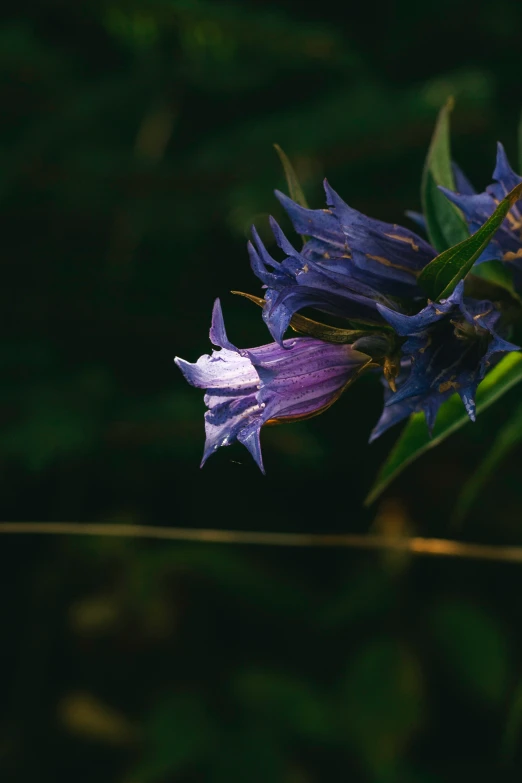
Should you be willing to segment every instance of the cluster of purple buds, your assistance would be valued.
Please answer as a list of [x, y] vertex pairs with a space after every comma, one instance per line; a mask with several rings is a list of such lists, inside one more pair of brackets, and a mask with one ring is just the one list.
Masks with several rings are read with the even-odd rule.
[[[304, 244], [297, 250], [272, 218], [271, 225], [276, 242], [285, 257], [280, 262], [272, 257], [253, 227], [249, 251], [252, 269], [263, 285], [265, 297], [248, 296], [262, 306], [263, 319], [274, 341], [260, 347], [241, 349], [232, 344], [226, 335], [219, 299], [215, 303], [209, 340], [219, 349], [201, 357], [193, 364], [178, 358], [174, 359], [189, 383], [206, 391], [206, 443], [202, 463], [218, 448], [238, 441], [245, 445], [263, 471], [259, 432], [264, 425], [302, 420], [323, 412], [365, 371], [379, 372], [385, 388], [383, 411], [370, 437], [370, 441], [413, 413], [423, 411], [431, 432], [440, 405], [455, 392], [459, 395], [471, 420], [475, 420], [475, 394], [480, 381], [505, 352], [520, 350], [509, 339], [510, 321], [501, 297], [483, 297], [481, 278], [472, 273], [458, 283], [449, 297], [430, 302], [419, 282], [419, 275], [438, 253], [428, 242], [409, 229], [367, 217], [347, 205], [325, 181], [327, 209], [307, 209], [281, 193], [275, 192]], [[522, 182], [522, 178], [513, 172], [499, 143], [493, 184], [477, 195], [464, 175], [455, 167], [456, 192], [440, 189], [461, 211], [471, 233], [475, 232], [491, 217], [500, 201]], [[475, 263], [493, 260], [502, 262], [511, 270], [515, 291], [522, 294], [522, 200], [512, 204], [499, 229]], [[318, 321], [299, 314], [305, 308], [318, 311]], [[327, 322], [333, 315], [336, 325]]]

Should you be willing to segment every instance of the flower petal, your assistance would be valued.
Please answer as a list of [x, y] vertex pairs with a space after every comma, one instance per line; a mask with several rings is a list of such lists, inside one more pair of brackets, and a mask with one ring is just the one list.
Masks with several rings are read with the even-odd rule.
[[210, 340], [212, 344], [228, 350], [237, 352], [237, 348], [233, 344], [229, 342], [225, 329], [223, 316], [221, 307], [220, 300], [216, 298], [213, 309], [211, 326], [209, 334]]
[[249, 450], [260, 469], [264, 472], [259, 435], [261, 427], [269, 420], [292, 420], [315, 415], [333, 403], [351, 380], [355, 379], [371, 362], [370, 357], [354, 349], [350, 345], [327, 343], [310, 337], [299, 337], [285, 341], [283, 345], [275, 343], [240, 351], [228, 342], [219, 302], [215, 301], [211, 337], [215, 344], [229, 346], [199, 358], [195, 365], [176, 357], [176, 362], [191, 385], [206, 389], [205, 402], [208, 409], [205, 415], [206, 442], [201, 465], [219, 448], [237, 440]]

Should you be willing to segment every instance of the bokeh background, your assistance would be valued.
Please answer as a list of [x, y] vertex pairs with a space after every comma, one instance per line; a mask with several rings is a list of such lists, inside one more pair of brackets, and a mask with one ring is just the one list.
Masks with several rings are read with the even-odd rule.
[[[203, 395], [185, 384], [172, 359], [176, 354], [192, 361], [207, 350], [212, 300], [220, 295], [231, 339], [244, 348], [268, 341], [257, 307], [229, 293], [232, 288], [260, 294], [244, 248], [253, 221], [269, 243], [268, 214], [287, 224], [272, 190], [286, 187], [272, 144], [277, 141], [293, 160], [311, 205], [321, 207], [324, 175], [352, 206], [383, 220], [405, 222], [405, 209], [418, 209], [421, 169], [437, 111], [450, 93], [457, 99], [453, 120], [453, 155], [479, 188], [490, 180], [497, 139], [502, 139], [514, 164], [521, 97], [520, 41], [522, 3], [440, 0], [436, 3], [299, 3], [294, 0], [99, 0], [95, 3], [23, 0], [4, 8], [0, 39], [2, 111], [0, 185], [2, 215], [0, 499], [2, 520], [81, 521], [299, 532], [369, 532], [447, 536], [491, 543], [522, 543], [520, 451], [509, 454], [458, 531], [449, 521], [456, 498], [520, 396], [516, 388], [483, 416], [408, 469], [373, 509], [361, 504], [398, 431], [367, 447], [367, 436], [379, 415], [382, 391], [374, 378], [364, 378], [321, 418], [264, 432], [265, 478], [240, 445], [220, 450], [201, 472]], [[0, 780], [10, 783], [193, 783], [439, 783], [519, 780], [522, 755], [522, 570], [516, 565], [422, 559], [345, 550], [305, 550], [119, 540], [2, 536]]]

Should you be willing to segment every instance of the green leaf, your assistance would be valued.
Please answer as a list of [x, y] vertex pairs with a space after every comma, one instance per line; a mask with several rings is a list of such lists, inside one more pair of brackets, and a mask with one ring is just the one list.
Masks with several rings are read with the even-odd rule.
[[520, 743], [520, 737], [522, 729], [522, 681], [511, 695], [506, 722], [501, 744], [501, 755], [504, 763], [512, 763], [516, 750]]
[[476, 605], [462, 601], [442, 603], [435, 607], [431, 619], [436, 644], [460, 684], [467, 688], [482, 701], [489, 705], [498, 705], [505, 697], [509, 683], [511, 666], [511, 653], [505, 633], [493, 617]]
[[522, 439], [522, 406], [518, 406], [514, 413], [499, 431], [493, 444], [488, 450], [486, 455], [474, 473], [464, 486], [457, 500], [453, 517], [454, 523], [460, 523], [465, 517], [488, 480], [505, 457]]
[[277, 671], [261, 667], [251, 666], [240, 670], [233, 683], [233, 692], [244, 712], [252, 713], [269, 722], [273, 732], [314, 742], [327, 742], [333, 738], [333, 713], [329, 699], [322, 693], [311, 686], [306, 680], [302, 680], [286, 671]]
[[[440, 407], [431, 439], [422, 413], [413, 414], [379, 473], [373, 487], [366, 499], [365, 505], [369, 505], [375, 501], [389, 484], [410, 464], [428, 450], [436, 446], [467, 423], [469, 419], [458, 395], [454, 395]], [[496, 367], [490, 371], [479, 387], [477, 394], [477, 413], [482, 412], [522, 379], [522, 355], [518, 353], [510, 353], [502, 359]]]
[[308, 209], [308, 204], [302, 188], [300, 184], [295, 171], [288, 157], [278, 144], [274, 144], [274, 147], [279, 157], [283, 167], [289, 191], [289, 195], [295, 202]]
[[522, 195], [522, 183], [520, 183], [502, 200], [492, 215], [480, 229], [467, 239], [443, 252], [434, 259], [424, 268], [419, 277], [418, 281], [430, 298], [437, 301], [450, 295], [459, 281], [464, 278], [498, 229], [501, 225], [511, 207]]
[[370, 770], [372, 780], [391, 780], [385, 773], [393, 768], [402, 755], [407, 744], [419, 730], [425, 713], [424, 686], [421, 669], [415, 656], [396, 638], [386, 636], [373, 639], [358, 649], [337, 687], [340, 704], [339, 712], [353, 746]]
[[451, 163], [449, 123], [449, 116], [455, 102], [450, 97], [440, 112], [437, 121], [427, 156], [423, 174], [421, 189], [421, 200], [429, 239], [436, 249], [441, 252], [469, 237], [469, 232], [458, 208], [448, 200], [437, 187], [441, 185], [451, 190], [455, 190], [455, 186]]
[[475, 267], [473, 271], [473, 275], [493, 284], [500, 286], [513, 294], [514, 288], [512, 276], [508, 264], [498, 260], [491, 260], [480, 264]]
[[146, 719], [144, 729], [145, 748], [140, 762], [133, 772], [133, 779], [142, 783], [160, 783], [177, 775], [188, 767], [200, 767], [205, 761], [212, 749], [216, 728], [200, 696], [187, 692], [168, 696], [156, 703]]
[[[284, 783], [290, 779], [287, 773], [288, 757], [285, 753], [287, 746], [273, 733], [270, 721], [256, 721], [255, 716], [247, 712], [241, 712], [234, 724], [227, 715], [222, 721], [222, 729], [217, 738], [216, 746], [207, 764], [203, 775], [184, 777], [185, 781], [205, 781], [205, 783], [242, 783], [246, 780], [250, 783]], [[183, 779], [178, 776], [163, 778], [162, 783], [174, 783]]]

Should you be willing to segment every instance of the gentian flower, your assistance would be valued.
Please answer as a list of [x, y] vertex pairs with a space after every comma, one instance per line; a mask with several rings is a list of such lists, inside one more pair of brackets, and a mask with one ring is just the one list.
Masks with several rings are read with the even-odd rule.
[[[424, 413], [427, 426], [431, 434], [440, 405], [454, 393], [452, 386], [442, 393], [436, 389], [416, 395], [407, 397], [397, 402], [393, 399], [394, 393], [384, 375], [380, 378], [384, 388], [384, 407], [381, 415], [369, 438], [370, 444], [394, 425], [399, 423], [414, 413]], [[401, 370], [395, 381], [396, 388], [400, 391], [410, 375], [412, 366], [411, 358], [403, 358], [401, 365]]]
[[[226, 336], [219, 299], [214, 306], [210, 339], [218, 349], [193, 364], [176, 357], [175, 361], [189, 383], [206, 391], [205, 442], [202, 466], [214, 451], [237, 440], [245, 446], [264, 473], [259, 433], [263, 425], [294, 421], [314, 416], [328, 408], [365, 369], [378, 368], [385, 387], [384, 410], [370, 437], [371, 441], [412, 413], [423, 412], [431, 433], [440, 405], [457, 391], [471, 420], [475, 420], [475, 396], [478, 385], [503, 353], [520, 349], [505, 338], [505, 323], [514, 319], [518, 298], [499, 293], [500, 287], [473, 277], [465, 298], [463, 279], [450, 296], [440, 302], [429, 302], [418, 283], [419, 274], [437, 254], [434, 248], [411, 230], [366, 217], [344, 203], [325, 181], [327, 209], [308, 210], [281, 193], [275, 193], [290, 217], [294, 230], [306, 240], [298, 251], [272, 218], [271, 227], [284, 260], [278, 262], [267, 250], [254, 227], [249, 249], [251, 266], [265, 289], [264, 299], [244, 294], [263, 307], [263, 318], [275, 342], [250, 349], [238, 349]], [[476, 232], [494, 211], [497, 204], [522, 180], [511, 168], [500, 144], [493, 184], [478, 195], [458, 167], [452, 166], [458, 193], [444, 192], [463, 212], [472, 233]], [[511, 208], [501, 227], [477, 262], [496, 259], [511, 263], [522, 289], [522, 199]], [[345, 329], [295, 314], [305, 308], [313, 308], [348, 322]], [[289, 326], [305, 336], [283, 339]], [[410, 213], [420, 226], [425, 225], [424, 217]], [[478, 296], [494, 298], [495, 302], [468, 296], [471, 290]]]
[[[500, 201], [518, 184], [522, 182], [522, 178], [512, 170], [502, 144], [498, 142], [496, 166], [493, 175], [493, 183], [486, 188], [485, 192], [477, 194], [461, 172], [456, 180], [457, 193], [441, 187], [446, 197], [461, 209], [468, 224], [471, 233], [477, 231], [491, 215]], [[522, 200], [519, 200], [509, 211], [499, 230], [476, 262], [479, 263], [490, 260], [499, 260], [512, 264], [515, 286], [522, 291]]]
[[280, 343], [294, 313], [306, 307], [314, 307], [332, 315], [379, 324], [383, 322], [377, 304], [385, 305], [391, 309], [400, 307], [395, 300], [405, 298], [412, 300], [424, 296], [417, 283], [417, 276], [437, 253], [427, 242], [408, 229], [369, 218], [349, 207], [324, 181], [328, 208], [321, 210], [306, 209], [280, 193], [276, 194], [289, 215], [296, 232], [310, 237], [300, 251], [295, 250], [275, 221], [271, 221], [277, 244], [287, 256], [281, 263], [270, 256], [254, 228], [253, 233], [254, 243], [249, 245], [252, 269], [266, 287], [264, 319], [274, 339]]
[[193, 364], [179, 358], [174, 360], [190, 384], [206, 390], [205, 401], [208, 409], [205, 415], [206, 441], [202, 463], [216, 450], [237, 440], [247, 448], [260, 468], [264, 472], [260, 443], [260, 430], [263, 425], [301, 420], [317, 415], [329, 407], [339, 397], [346, 387], [371, 365], [372, 358], [347, 344], [334, 344], [307, 337], [301, 337], [285, 340], [281, 346], [275, 343], [241, 351], [229, 341], [225, 330], [220, 302], [216, 300], [213, 311], [210, 341], [221, 349], [202, 356]]
[[408, 316], [378, 305], [378, 310], [399, 335], [407, 338], [402, 347], [403, 356], [411, 367], [407, 377], [402, 383], [399, 376], [399, 389], [387, 398], [384, 406], [390, 409], [390, 413], [383, 416], [377, 426], [375, 437], [412, 412], [424, 410], [430, 430], [433, 425], [438, 408], [449, 395], [456, 392], [460, 395], [470, 419], [475, 421], [475, 395], [477, 387], [491, 364], [497, 361], [502, 352], [520, 350], [517, 346], [504, 339], [497, 331], [501, 314], [494, 304], [488, 301], [480, 301], [464, 296], [464, 282], [460, 281], [451, 296], [439, 303], [431, 302], [416, 315]]

